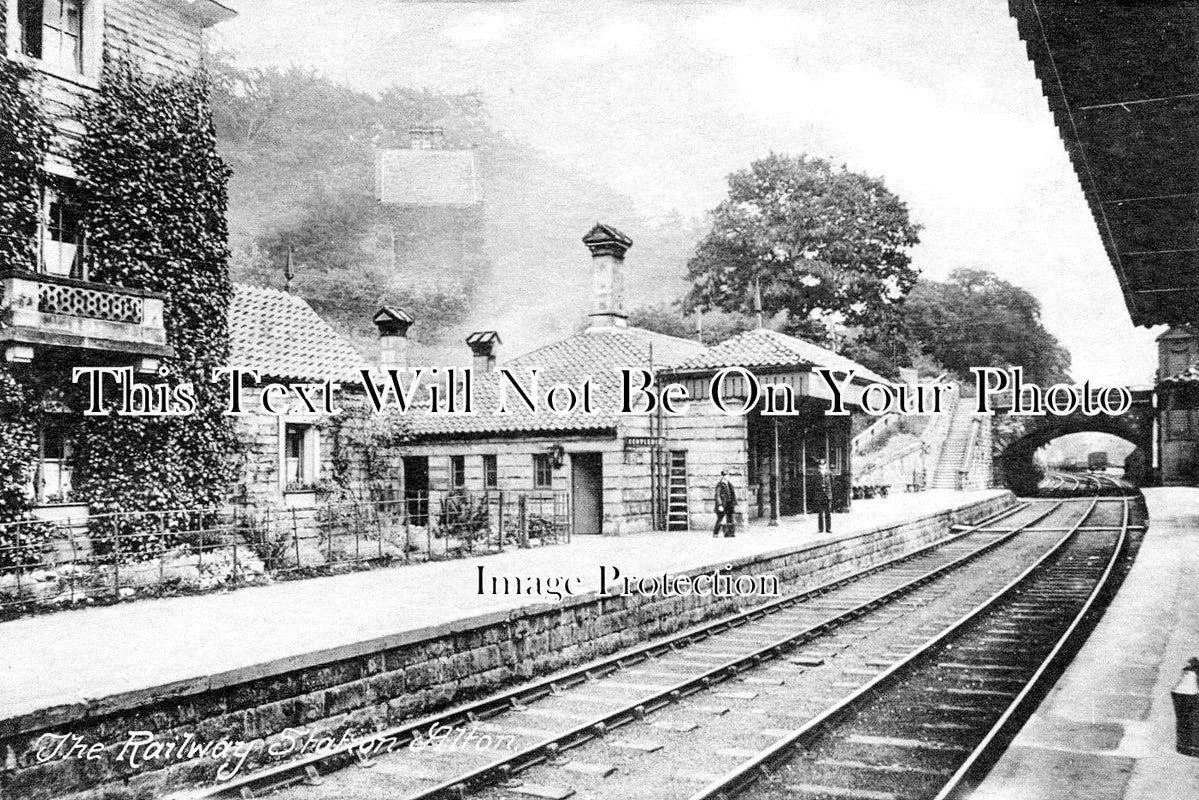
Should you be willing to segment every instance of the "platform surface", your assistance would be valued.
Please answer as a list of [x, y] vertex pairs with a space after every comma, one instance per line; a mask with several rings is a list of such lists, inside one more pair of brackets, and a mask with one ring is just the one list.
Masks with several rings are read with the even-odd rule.
[[1187, 659], [1199, 656], [1199, 488], [1164, 488], [1144, 490], [1149, 514], [1149, 528], [1132, 570], [1094, 631], [1056, 685], [970, 800], [1196, 800], [1199, 796], [1199, 760], [1175, 752], [1175, 718], [1170, 694]]
[[617, 566], [625, 576], [675, 573], [825, 542], [1003, 496], [1001, 491], [966, 492], [932, 491], [853, 503], [853, 512], [833, 515], [834, 534], [816, 534], [816, 516], [785, 518], [777, 528], [756, 522], [733, 538], [714, 538], [706, 531], [642, 533], [617, 537], [575, 537], [572, 543], [452, 561], [397, 567], [241, 589], [227, 593], [151, 600], [18, 619], [0, 624], [0, 720], [55, 707], [143, 691], [372, 640], [408, 631], [419, 631], [491, 613], [503, 613], [539, 602], [527, 597], [476, 595], [477, 567], [483, 565], [488, 575], [525, 576], [580, 576], [583, 592], [597, 589], [599, 564]]

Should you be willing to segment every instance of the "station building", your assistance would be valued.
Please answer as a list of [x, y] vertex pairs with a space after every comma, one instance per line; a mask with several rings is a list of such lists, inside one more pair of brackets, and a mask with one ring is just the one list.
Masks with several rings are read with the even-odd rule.
[[[846, 357], [792, 336], [765, 329], [749, 331], [705, 349], [667, 370], [660, 380], [682, 382], [692, 399], [690, 414], [672, 420], [666, 435], [671, 440], [705, 442], [704, 430], [720, 430], [722, 446], [694, 465], [701, 487], [714, 484], [723, 464], [743, 465], [749, 517], [776, 517], [814, 512], [820, 474], [814, 468], [817, 458], [826, 461], [832, 476], [833, 510], [849, 510], [851, 494], [851, 415], [828, 415], [835, 398], [829, 385], [813, 370], [828, 369], [839, 385], [852, 373], [853, 377], [842, 394], [847, 410], [860, 408], [862, 390], [869, 384], [891, 382]], [[712, 403], [711, 390], [718, 385], [727, 408], [740, 409], [754, 392], [748, 376], [734, 371], [716, 385], [712, 380], [729, 368], [747, 371], [758, 382], [759, 402], [746, 415], [726, 416]], [[692, 515], [703, 509], [702, 494], [689, 498]], [[766, 395], [774, 391], [778, 399], [775, 413], [770, 413]]]
[[[480, 412], [469, 416], [418, 415], [412, 418], [403, 457], [404, 493], [412, 499], [438, 491], [541, 491], [567, 502], [575, 534], [613, 534], [653, 529], [703, 528], [712, 525], [714, 487], [722, 470], [728, 472], [739, 498], [739, 511], [749, 518], [794, 514], [813, 508], [814, 459], [826, 457], [834, 472], [835, 508], [847, 509], [850, 495], [849, 416], [825, 416], [833, 396], [812, 370], [826, 367], [841, 379], [852, 369], [855, 375], [847, 403], [856, 408], [863, 384], [884, 379], [844, 357], [793, 337], [760, 328], [711, 346], [629, 326], [624, 308], [624, 258], [633, 242], [614, 227], [598, 224], [582, 239], [592, 255], [593, 299], [588, 329], [502, 363], [521, 380], [536, 368], [541, 399], [556, 383], [577, 389], [589, 377], [594, 410], [556, 414], [543, 407], [534, 415], [521, 404], [510, 404], [510, 415], [493, 415], [503, 378], [494, 370], [502, 334], [494, 331], [477, 332], [468, 341], [474, 354], [474, 396]], [[765, 382], [787, 385], [794, 396], [794, 411], [782, 417], [768, 417], [756, 409], [742, 415], [720, 413], [708, 394], [713, 376], [728, 366], [745, 368]], [[657, 384], [682, 383], [690, 390], [685, 414], [618, 415], [623, 369], [646, 369]], [[745, 399], [745, 377], [732, 376], [721, 384], [732, 409]], [[404, 345], [384, 344], [383, 352], [403, 353]]]
[[[404, 493], [411, 501], [429, 493], [457, 490], [530, 493], [567, 510], [576, 535], [626, 532], [666, 527], [665, 507], [670, 455], [663, 449], [664, 424], [660, 416], [617, 415], [622, 368], [656, 371], [703, 350], [701, 343], [628, 326], [623, 304], [624, 255], [633, 242], [613, 228], [597, 224], [583, 240], [592, 253], [594, 298], [588, 329], [502, 363], [524, 386], [531, 386], [531, 369], [536, 370], [540, 404], [535, 414], [520, 402], [510, 403], [510, 415], [491, 414], [498, 404], [502, 378], [495, 370], [502, 332], [479, 332], [469, 338], [473, 359], [474, 398], [479, 412], [470, 416], [413, 415], [409, 420], [411, 440], [405, 444], [403, 461]], [[586, 379], [590, 379], [593, 414], [580, 407], [559, 415], [544, 407], [545, 394], [557, 384], [580, 390]], [[403, 353], [403, 346], [383, 345], [383, 352]]]

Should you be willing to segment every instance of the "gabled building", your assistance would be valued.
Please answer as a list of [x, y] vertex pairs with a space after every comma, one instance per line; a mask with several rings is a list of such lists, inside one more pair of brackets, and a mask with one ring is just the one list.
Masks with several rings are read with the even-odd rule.
[[267, 384], [316, 386], [329, 381], [348, 390], [348, 398], [338, 393], [335, 399], [338, 407], [361, 400], [359, 370], [372, 368], [355, 348], [324, 321], [302, 298], [269, 288], [235, 284], [230, 316], [231, 353], [229, 366], [255, 372], [259, 378], [257, 385], [244, 384], [241, 390], [245, 414], [234, 418], [234, 428], [243, 450], [242, 482], [234, 491], [235, 500], [256, 507], [311, 508], [319, 502], [318, 489], [332, 479], [336, 440], [341, 420], [319, 413], [323, 393], [313, 389], [307, 390], [318, 411], [313, 414], [296, 395], [281, 397], [278, 391], [272, 403], [282, 414], [265, 414], [261, 408], [261, 388]]

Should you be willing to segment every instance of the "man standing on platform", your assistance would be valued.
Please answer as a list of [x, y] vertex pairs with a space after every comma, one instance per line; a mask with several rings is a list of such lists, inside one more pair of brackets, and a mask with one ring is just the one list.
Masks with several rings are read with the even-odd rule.
[[827, 462], [822, 458], [816, 458], [817, 476], [815, 497], [818, 519], [818, 533], [831, 533], [831, 515], [833, 496], [831, 474]]
[[722, 520], [725, 524], [724, 537], [734, 537], [734, 518], [736, 499], [734, 488], [728, 478], [727, 470], [722, 470], [720, 479], [715, 488], [715, 502], [716, 520], [713, 530], [713, 537], [720, 536]]

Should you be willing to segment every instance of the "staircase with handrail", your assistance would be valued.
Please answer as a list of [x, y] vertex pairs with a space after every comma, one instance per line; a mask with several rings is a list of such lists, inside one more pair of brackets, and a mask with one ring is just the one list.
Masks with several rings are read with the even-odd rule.
[[968, 398], [963, 398], [954, 406], [941, 451], [936, 461], [936, 467], [928, 488], [939, 489], [964, 490], [985, 488], [988, 482], [990, 449], [989, 422], [986, 416], [977, 414]]

